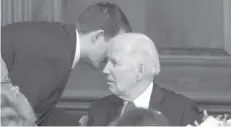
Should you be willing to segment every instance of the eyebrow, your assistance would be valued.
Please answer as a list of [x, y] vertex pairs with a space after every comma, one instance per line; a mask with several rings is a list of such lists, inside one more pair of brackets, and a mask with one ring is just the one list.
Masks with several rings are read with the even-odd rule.
[[107, 60], [114, 61], [112, 62], [117, 62], [118, 61], [116, 57], [112, 56], [112, 54], [110, 54], [107, 58]]

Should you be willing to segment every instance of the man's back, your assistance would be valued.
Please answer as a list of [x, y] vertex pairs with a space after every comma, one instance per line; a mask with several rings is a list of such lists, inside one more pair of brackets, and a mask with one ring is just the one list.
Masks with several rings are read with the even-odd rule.
[[21, 91], [28, 99], [34, 109], [36, 113], [43, 114], [50, 108], [51, 108], [64, 89], [66, 83], [70, 72], [75, 50], [75, 40], [71, 40], [64, 26], [58, 23], [38, 22], [24, 22], [22, 23], [16, 23], [2, 27], [2, 56], [7, 65], [12, 83], [20, 87]]

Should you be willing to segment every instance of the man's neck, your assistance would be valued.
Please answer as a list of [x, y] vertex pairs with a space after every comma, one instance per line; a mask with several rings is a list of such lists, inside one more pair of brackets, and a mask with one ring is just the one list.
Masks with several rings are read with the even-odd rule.
[[81, 34], [79, 34], [79, 42], [81, 46], [80, 51], [80, 55], [81, 53], [80, 58], [81, 59], [87, 57], [87, 52], [89, 51], [87, 51], [89, 48], [89, 46], [85, 45], [87, 44], [83, 42], [85, 42], [85, 36]]
[[133, 101], [134, 100], [142, 94], [149, 86], [152, 82], [153, 81], [149, 81], [145, 80], [147, 81], [141, 81], [136, 84], [136, 87], [132, 88], [129, 92], [131, 92], [127, 94], [127, 96], [120, 97], [123, 99], [127, 101]]

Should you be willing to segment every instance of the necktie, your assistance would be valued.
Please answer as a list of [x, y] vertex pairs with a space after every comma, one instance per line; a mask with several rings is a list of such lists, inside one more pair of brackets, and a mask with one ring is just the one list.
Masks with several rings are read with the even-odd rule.
[[125, 107], [123, 114], [127, 113], [127, 112], [132, 110], [136, 108], [135, 104], [131, 101], [128, 101], [128, 102]]

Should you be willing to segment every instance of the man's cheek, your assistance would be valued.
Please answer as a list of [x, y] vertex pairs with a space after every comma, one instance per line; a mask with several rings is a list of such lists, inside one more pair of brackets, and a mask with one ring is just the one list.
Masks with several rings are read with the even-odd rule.
[[118, 82], [124, 82], [122, 81], [126, 80], [126, 78], [127, 74], [125, 70], [116, 70], [116, 72], [115, 70], [113, 74], [112, 72], [112, 74], [115, 79], [114, 80]]

